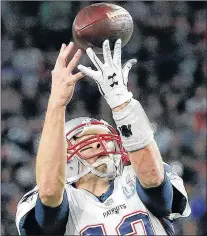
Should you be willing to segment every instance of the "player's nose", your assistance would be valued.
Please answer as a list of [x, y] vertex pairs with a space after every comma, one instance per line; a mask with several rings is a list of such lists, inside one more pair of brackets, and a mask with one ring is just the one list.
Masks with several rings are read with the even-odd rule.
[[92, 147], [95, 149], [101, 149], [101, 144], [98, 142], [96, 142], [92, 144]]

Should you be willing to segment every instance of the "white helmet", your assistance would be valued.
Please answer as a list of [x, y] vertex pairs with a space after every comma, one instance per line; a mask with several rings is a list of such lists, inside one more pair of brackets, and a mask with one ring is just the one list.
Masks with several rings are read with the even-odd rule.
[[[67, 151], [67, 183], [72, 183], [78, 181], [82, 177], [89, 173], [93, 173], [93, 174], [102, 178], [106, 178], [113, 179], [117, 176], [121, 174], [123, 168], [123, 164], [128, 161], [128, 155], [124, 148], [122, 144], [121, 137], [117, 133], [115, 129], [106, 122], [102, 120], [97, 120], [92, 118], [84, 117], [73, 119], [67, 122], [65, 127], [66, 133], [66, 138], [68, 146]], [[87, 157], [87, 159], [97, 156], [105, 155], [108, 157], [97, 159], [91, 166], [81, 154], [80, 150], [89, 145], [98, 142], [102, 148], [98, 154]], [[93, 135], [77, 143], [75, 142], [76, 138], [86, 134], [91, 134]], [[107, 169], [105, 173], [100, 172], [95, 168], [103, 164], [107, 165]]]

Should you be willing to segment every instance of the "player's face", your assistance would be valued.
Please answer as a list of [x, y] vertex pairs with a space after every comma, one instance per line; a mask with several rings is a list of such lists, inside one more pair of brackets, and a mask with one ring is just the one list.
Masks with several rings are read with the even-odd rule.
[[[100, 154], [103, 150], [103, 148], [99, 142], [98, 141], [91, 144], [89, 144], [85, 146], [79, 151], [82, 157], [90, 164], [92, 164], [98, 160], [96, 159], [103, 158], [104, 158], [108, 155], [101, 155], [100, 157], [99, 152]], [[80, 142], [85, 140], [89, 138], [95, 136], [93, 135], [84, 135], [76, 140], [76, 143], [80, 143]], [[106, 164], [104, 164], [96, 168], [98, 170], [104, 173], [105, 172], [107, 167]], [[94, 157], [91, 157], [92, 156]]]
[[[100, 143], [98, 141], [96, 142], [95, 142], [91, 144], [89, 144], [85, 146], [79, 151], [81, 155], [87, 162], [91, 164], [95, 162], [98, 158], [102, 158], [105, 156], [99, 156], [98, 154], [102, 152], [103, 150], [103, 149]], [[82, 141], [83, 141], [94, 136], [95, 135], [85, 135], [81, 137], [76, 140], [76, 144], [81, 142]], [[95, 156], [91, 158], [90, 158], [91, 156]], [[96, 155], [97, 154], [97, 157]]]

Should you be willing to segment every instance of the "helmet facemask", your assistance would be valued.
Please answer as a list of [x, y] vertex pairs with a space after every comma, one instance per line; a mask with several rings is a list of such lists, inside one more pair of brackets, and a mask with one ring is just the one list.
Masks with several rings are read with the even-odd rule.
[[[67, 182], [72, 183], [78, 181], [82, 177], [90, 173], [102, 178], [114, 179], [114, 178], [122, 173], [123, 164], [122, 159], [127, 159], [127, 154], [123, 148], [120, 136], [116, 132], [114, 128], [106, 123], [98, 121], [80, 124], [73, 129], [69, 131], [66, 135], [68, 146], [68, 150], [67, 148], [68, 155], [67, 159], [68, 163], [67, 168]], [[98, 148], [91, 152], [91, 145], [98, 145]], [[106, 170], [102, 172], [99, 167], [104, 165], [106, 166]], [[93, 164], [89, 164], [91, 158], [97, 158]], [[88, 153], [91, 155], [84, 155], [83, 152], [87, 153], [86, 149], [89, 149]], [[82, 137], [80, 141], [77, 140], [78, 137]], [[104, 168], [102, 166], [102, 171]]]

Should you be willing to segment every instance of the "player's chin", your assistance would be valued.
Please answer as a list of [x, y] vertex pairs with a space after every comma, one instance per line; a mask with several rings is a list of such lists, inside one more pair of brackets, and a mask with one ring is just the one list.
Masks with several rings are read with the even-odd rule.
[[96, 170], [102, 173], [106, 173], [107, 169], [107, 165], [105, 164], [103, 164], [95, 168]]

